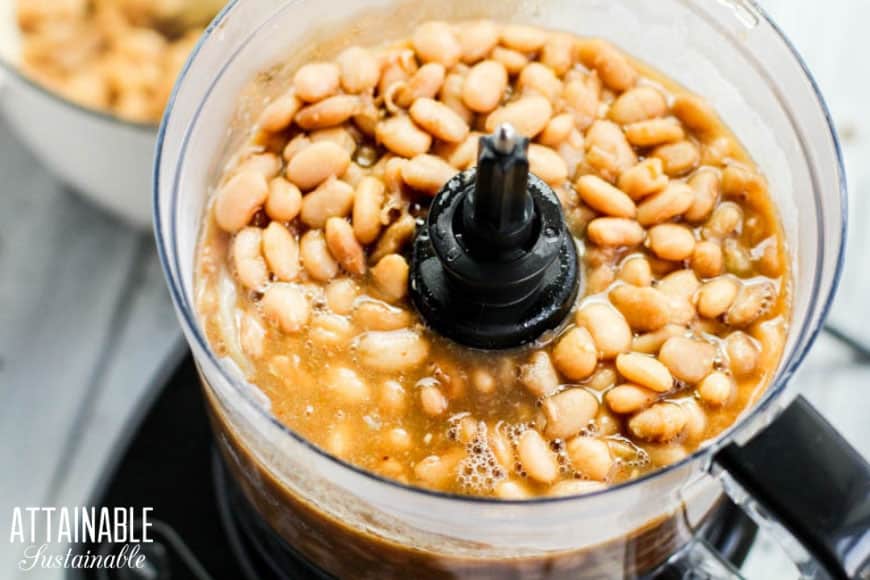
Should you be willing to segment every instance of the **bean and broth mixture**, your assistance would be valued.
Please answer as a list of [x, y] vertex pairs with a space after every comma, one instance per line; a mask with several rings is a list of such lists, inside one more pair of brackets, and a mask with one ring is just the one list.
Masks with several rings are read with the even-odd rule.
[[[512, 498], [583, 493], [636, 477], [679, 460], [730, 425], [763, 392], [778, 363], [789, 319], [789, 270], [782, 232], [763, 177], [708, 104], [605, 42], [516, 24], [424, 22], [409, 39], [369, 48], [349, 47], [330, 61], [307, 63], [296, 71], [291, 87], [268, 105], [217, 185], [197, 257], [197, 306], [214, 350], [232, 360], [270, 398], [272, 411], [286, 425], [338, 457], [388, 478], [446, 492]], [[506, 121], [531, 140], [530, 169], [556, 190], [584, 263], [581, 296], [565, 325], [526, 348], [510, 351], [475, 351], [450, 342], [427, 329], [407, 298], [410, 241], [431, 199], [451, 176], [475, 165], [478, 138]]]

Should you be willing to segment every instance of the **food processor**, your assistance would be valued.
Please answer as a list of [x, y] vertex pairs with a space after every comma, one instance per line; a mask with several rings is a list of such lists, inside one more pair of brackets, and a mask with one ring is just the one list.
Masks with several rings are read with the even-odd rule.
[[[704, 577], [727, 577], [732, 573], [696, 532], [707, 523], [725, 492], [761, 525], [781, 539], [805, 576], [856, 577], [870, 573], [870, 468], [803, 399], [790, 397], [788, 383], [818, 333], [833, 296], [842, 263], [845, 220], [845, 181], [837, 141], [821, 96], [798, 55], [758, 6], [746, 0], [695, 1], [685, 0], [552, 0], [401, 3], [389, 0], [335, 0], [327, 11], [314, 0], [232, 2], [214, 21], [186, 67], [161, 125], [155, 171], [155, 223], [158, 247], [177, 311], [198, 367], [219, 450], [227, 469], [264, 528], [325, 577], [389, 578], [489, 577], [644, 577], [665, 565]], [[525, 23], [608, 39], [710, 101], [768, 178], [783, 224], [793, 266], [793, 320], [778, 370], [764, 395], [725, 432], [682, 461], [641, 478], [582, 496], [509, 501], [432, 492], [381, 478], [331, 456], [280, 423], [270, 412], [267, 399], [230, 360], [219, 357], [208, 345], [194, 307], [194, 261], [206, 205], [221, 170], [267, 102], [289, 85], [290, 74], [298, 64], [354, 44], [366, 45], [406, 34], [422, 20], [479, 18]]]

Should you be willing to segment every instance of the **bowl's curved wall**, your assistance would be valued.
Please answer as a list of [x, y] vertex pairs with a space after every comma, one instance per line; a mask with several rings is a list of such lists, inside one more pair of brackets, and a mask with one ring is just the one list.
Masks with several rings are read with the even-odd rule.
[[[818, 331], [834, 289], [841, 261], [845, 207], [842, 170], [838, 149], [824, 105], [803, 65], [770, 21], [745, 2], [670, 0], [539, 0], [495, 3], [475, 0], [400, 4], [387, 0], [334, 0], [328, 12], [315, 0], [251, 0], [231, 4], [212, 26], [183, 76], [161, 128], [155, 176], [155, 220], [159, 250], [182, 325], [206, 381], [228, 455], [235, 453], [246, 479], [278, 481], [285, 491], [352, 527], [423, 550], [460, 554], [469, 550], [478, 558], [541, 554], [586, 547], [621, 538], [659, 516], [684, 517], [682, 506], [689, 505], [688, 521], [705, 512], [718, 483], [705, 472], [713, 449], [725, 439], [749, 437], [767, 422], [783, 399], [785, 384]], [[288, 77], [280, 67], [259, 92], [247, 90], [259, 71], [269, 69], [292, 54], [297, 61], [308, 56], [313, 40], [348, 29], [333, 45], [379, 42], [390, 30], [405, 30], [425, 19], [493, 15], [589, 35], [602, 35], [711, 100], [764, 171], [783, 214], [787, 237], [795, 258], [795, 300], [792, 330], [777, 377], [762, 401], [719, 440], [680, 463], [633, 482], [578, 498], [550, 498], [526, 502], [500, 502], [477, 498], [459, 498], [412, 488], [365, 473], [316, 449], [273, 418], [256, 387], [246, 384], [238, 370], [209, 350], [193, 306], [194, 253], [208, 196], [223, 163], [265, 102], [262, 95], [277, 92]], [[257, 496], [257, 485], [248, 485], [249, 495]], [[626, 558], [632, 544], [621, 543]], [[363, 8], [377, 16], [362, 17]]]
[[75, 106], [18, 77], [10, 76], [8, 83], [0, 92], [0, 106], [5, 114], [7, 121], [21, 139], [54, 175], [85, 197], [137, 227], [146, 228], [151, 225], [151, 202], [150, 189], [156, 128], [125, 123]]

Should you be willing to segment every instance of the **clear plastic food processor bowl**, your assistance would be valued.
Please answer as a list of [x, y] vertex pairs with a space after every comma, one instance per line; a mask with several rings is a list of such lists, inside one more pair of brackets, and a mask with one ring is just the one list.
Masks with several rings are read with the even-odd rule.
[[[611, 576], [640, 574], [685, 544], [721, 494], [721, 484], [709, 471], [711, 453], [728, 441], [745, 441], [774, 418], [788, 398], [786, 386], [817, 334], [831, 300], [841, 265], [845, 220], [844, 176], [837, 143], [824, 103], [804, 64], [777, 28], [753, 3], [745, 1], [669, 0], [432, 1], [398, 4], [390, 0], [249, 0], [231, 3], [212, 25], [181, 78], [161, 129], [156, 167], [155, 223], [158, 245], [183, 328], [202, 373], [220, 448], [247, 496], [273, 528], [309, 560], [334, 574], [374, 577], [400, 576], [403, 567], [416, 566], [420, 577], [449, 574], [485, 577], [488, 563], [501, 562], [544, 578], [572, 570]], [[416, 24], [427, 19], [459, 19], [472, 17], [522, 22], [607, 39], [709, 100], [765, 173], [781, 213], [794, 266], [793, 320], [781, 364], [764, 398], [716, 441], [676, 464], [645, 477], [580, 497], [507, 501], [455, 496], [417, 489], [364, 472], [316, 448], [271, 416], [265, 397], [210, 349], [194, 308], [194, 256], [208, 197], [229, 154], [244, 138], [266, 99], [290, 84], [286, 75], [260, 76], [257, 91], [250, 88], [260, 73], [288, 61], [301, 63], [321, 53], [327, 56], [351, 44], [374, 44], [408, 35]], [[374, 536], [391, 550], [372, 550], [366, 540]], [[546, 557], [562, 553], [575, 554], [562, 560]]]

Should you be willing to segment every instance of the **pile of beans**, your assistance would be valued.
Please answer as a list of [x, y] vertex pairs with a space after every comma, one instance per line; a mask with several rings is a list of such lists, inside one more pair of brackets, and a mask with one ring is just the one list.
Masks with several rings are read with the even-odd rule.
[[165, 0], [18, 0], [17, 13], [19, 27], [22, 33], [22, 69], [29, 76], [50, 90], [82, 106], [108, 112], [130, 121], [150, 123], [159, 121], [176, 78], [202, 31], [197, 28], [169, 36], [156, 29], [158, 15]]
[[[337, 456], [390, 478], [435, 489], [508, 498], [581, 493], [634, 477], [678, 460], [724, 429], [763, 391], [778, 363], [789, 317], [787, 253], [765, 181], [709, 105], [604, 42], [525, 26], [475, 21], [421, 23], [410, 39], [374, 48], [349, 47], [330, 61], [307, 63], [296, 71], [288, 90], [270, 102], [216, 188], [198, 258], [198, 308], [214, 349], [237, 360], [249, 379], [268, 395], [277, 418]], [[431, 199], [449, 178], [475, 164], [478, 138], [506, 121], [530, 139], [530, 169], [555, 189], [583, 259], [583, 290], [569, 321], [528, 348], [506, 352], [478, 352], [452, 343], [426, 329], [407, 299], [409, 242]]]

